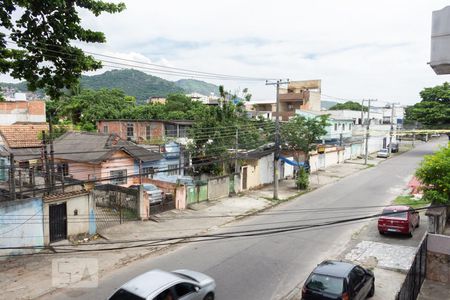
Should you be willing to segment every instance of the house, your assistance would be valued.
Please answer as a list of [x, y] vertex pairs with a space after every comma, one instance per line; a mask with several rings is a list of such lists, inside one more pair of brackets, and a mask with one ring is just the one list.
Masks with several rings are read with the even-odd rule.
[[254, 189], [273, 182], [273, 169], [274, 155], [272, 147], [268, 149], [257, 149], [243, 152], [239, 152], [237, 157], [241, 161], [240, 168], [240, 172], [241, 176], [240, 181], [240, 186], [239, 190], [244, 191], [250, 189]]
[[332, 111], [323, 111], [317, 112], [301, 110], [296, 110], [297, 114], [308, 118], [312, 118], [317, 117], [323, 115], [329, 115], [328, 123], [331, 124], [325, 128], [328, 133], [321, 137], [322, 143], [331, 144], [338, 144], [342, 145], [344, 140], [352, 137], [352, 132], [354, 125], [354, 121], [352, 118], [348, 118], [337, 116], [333, 116]]
[[[296, 110], [320, 111], [321, 105], [321, 80], [307, 80], [305, 81], [291, 81], [286, 89], [280, 89], [279, 94], [279, 115], [282, 121], [287, 121], [296, 114]], [[273, 115], [276, 116], [276, 111], [273, 111]]]
[[[0, 248], [10, 248], [1, 250], [0, 255], [14, 255], [28, 253], [39, 250], [43, 247], [55, 242], [80, 235], [93, 235], [96, 231], [96, 221], [93, 197], [90, 193], [84, 190], [80, 190], [67, 193], [63, 193], [42, 197], [37, 197], [11, 201], [4, 201], [0, 202], [0, 221], [2, 224], [0, 231]], [[29, 250], [23, 247], [36, 247], [36, 250]], [[18, 222], [20, 222], [20, 226], [16, 226]]]
[[209, 95], [205, 95], [198, 93], [194, 93], [196, 92], [185, 95], [194, 101], [199, 101], [206, 105], [219, 105], [219, 103], [220, 97], [214, 95], [214, 93], [212, 93]]
[[11, 125], [19, 122], [40, 123], [46, 123], [46, 109], [45, 102], [36, 100], [30, 101], [23, 100], [25, 101], [6, 101], [0, 102], [0, 125]]
[[148, 98], [146, 101], [147, 104], [156, 104], [154, 103], [165, 104], [166, 102], [166, 98], [161, 96], [155, 96]]
[[[136, 165], [135, 168], [135, 172], [139, 172], [139, 167], [141, 168], [142, 172], [146, 177], [164, 181], [176, 183], [180, 179], [188, 179], [184, 177], [184, 166], [188, 163], [188, 159], [185, 157], [185, 153], [182, 149], [182, 145], [174, 142], [170, 142], [160, 147], [158, 147], [162, 157], [160, 160], [143, 162], [140, 166]], [[151, 146], [143, 145], [138, 145], [146, 149], [151, 149]]]
[[68, 132], [54, 141], [54, 158], [59, 172], [66, 176], [70, 176], [74, 179], [81, 180], [92, 180], [98, 182], [124, 186], [128, 186], [132, 184], [132, 176], [139, 177], [139, 170], [137, 173], [135, 166], [150, 162], [156, 162], [164, 157], [159, 153], [145, 149], [127, 141], [121, 140], [118, 135], [112, 134], [77, 132]]
[[115, 120], [99, 120], [97, 123], [97, 131], [106, 134], [116, 134], [122, 139], [132, 141], [138, 144], [162, 144], [167, 141], [175, 141], [183, 144], [187, 143], [187, 136], [189, 128], [193, 125], [193, 121], [185, 120], [175, 120], [171, 121], [161, 120], [135, 120], [117, 119]]
[[11, 125], [0, 125], [0, 153], [2, 158], [0, 158], [0, 164], [5, 164], [9, 159], [5, 158], [12, 154], [14, 155], [14, 160], [19, 163], [20, 166], [26, 167], [33, 163], [33, 161], [40, 158], [41, 154], [42, 141], [40, 137], [42, 133], [48, 131], [48, 123], [16, 123]]
[[254, 118], [256, 119], [261, 117], [265, 119], [272, 120], [273, 118], [272, 113], [276, 110], [275, 106], [276, 104], [270, 101], [249, 101], [251, 102], [246, 102], [244, 105], [247, 112], [247, 114], [250, 118]]

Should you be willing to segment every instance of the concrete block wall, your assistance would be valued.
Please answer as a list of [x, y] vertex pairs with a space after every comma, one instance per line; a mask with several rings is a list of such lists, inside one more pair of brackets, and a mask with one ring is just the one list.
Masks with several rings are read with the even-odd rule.
[[427, 244], [427, 264], [426, 277], [427, 279], [447, 284], [450, 284], [450, 236], [433, 234], [429, 234]]

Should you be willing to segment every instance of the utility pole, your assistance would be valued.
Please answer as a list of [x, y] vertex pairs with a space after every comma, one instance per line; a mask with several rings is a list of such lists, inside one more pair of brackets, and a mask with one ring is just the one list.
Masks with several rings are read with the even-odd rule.
[[235, 168], [234, 172], [236, 173], [239, 173], [238, 158], [238, 145], [239, 147], [238, 138], [238, 130], [236, 127], [235, 138], [235, 163], [234, 170]]
[[15, 176], [15, 171], [14, 158], [14, 154], [11, 153], [9, 158], [10, 162], [9, 161], [10, 167], [9, 177], [10, 179], [10, 200], [16, 200], [16, 195]]
[[365, 163], [363, 164], [367, 165], [368, 157], [368, 142], [369, 138], [370, 122], [370, 111], [371, 103], [372, 101], [376, 101], [378, 100], [370, 99], [365, 101], [369, 102], [368, 103], [368, 113], [366, 129], [366, 133], [365, 150]]
[[278, 189], [279, 181], [278, 175], [279, 171], [278, 170], [280, 151], [280, 132], [279, 109], [279, 90], [281, 84], [288, 84], [289, 80], [284, 81], [280, 79], [275, 82], [270, 83], [266, 80], [266, 85], [276, 85], [276, 109], [275, 132], [275, 147], [274, 152], [273, 175], [274, 184], [273, 199], [278, 201]]
[[396, 104], [400, 104], [398, 103], [391, 103], [391, 114], [390, 123], [391, 123], [390, 130], [390, 136], [389, 141], [388, 152], [389, 156], [391, 155], [392, 151], [392, 141], [394, 129], [393, 122], [394, 122], [395, 106]]

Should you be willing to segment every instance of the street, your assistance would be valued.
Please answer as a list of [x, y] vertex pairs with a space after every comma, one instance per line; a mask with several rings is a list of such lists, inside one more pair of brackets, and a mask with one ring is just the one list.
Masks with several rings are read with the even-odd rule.
[[[217, 282], [216, 299], [280, 299], [305, 279], [316, 264], [327, 258], [334, 258], [345, 249], [354, 232], [366, 224], [374, 224], [367, 221], [274, 234], [255, 237], [248, 237], [187, 244], [174, 247], [168, 253], [134, 262], [101, 278], [97, 289], [64, 289], [42, 297], [42, 299], [105, 299], [117, 288], [130, 279], [148, 270], [156, 268], [167, 270], [187, 268], [203, 272], [213, 277]], [[231, 223], [214, 231], [215, 233], [312, 224], [374, 214], [381, 212], [381, 206], [388, 204], [403, 191], [408, 181], [424, 155], [430, 154], [447, 141], [442, 138], [418, 146], [413, 150], [383, 162], [376, 167], [367, 169], [280, 205], [266, 212]]]

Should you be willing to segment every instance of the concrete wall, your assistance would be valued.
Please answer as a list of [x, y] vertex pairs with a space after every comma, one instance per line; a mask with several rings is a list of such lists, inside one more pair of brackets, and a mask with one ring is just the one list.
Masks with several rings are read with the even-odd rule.
[[[290, 165], [286, 163], [282, 163], [281, 166], [284, 168], [283, 173], [283, 178], [280, 179], [292, 178], [291, 177], [293, 176], [294, 172], [294, 166]], [[287, 157], [288, 160], [294, 161], [294, 158], [292, 157]]]
[[230, 186], [229, 176], [227, 175], [228, 176], [224, 176], [212, 178], [211, 177], [208, 181], [208, 200], [214, 200], [229, 196], [229, 184]]
[[434, 11], [433, 10], [432, 21], [431, 48], [431, 55], [430, 64], [436, 74], [450, 74], [450, 5], [440, 10]]
[[0, 103], [0, 125], [10, 125], [17, 122], [35, 122], [40, 123], [46, 122], [46, 110], [44, 101], [5, 101]]
[[344, 152], [345, 150], [341, 148], [328, 148], [325, 153], [320, 154], [318, 153], [311, 154], [310, 158], [310, 162], [311, 172], [315, 172], [336, 164], [343, 163], [345, 159], [344, 156]]
[[53, 195], [44, 198], [43, 210], [44, 212], [44, 241], [45, 245], [50, 244], [49, 223], [49, 207], [50, 205], [66, 203], [67, 221], [67, 236], [69, 237], [81, 234], [94, 234], [96, 228], [91, 223], [95, 224], [94, 205], [94, 200], [92, 195], [87, 192], [77, 192], [79, 193], [69, 194]]
[[[44, 242], [43, 221], [44, 215], [42, 207], [42, 199], [38, 198], [30, 199], [2, 202], [0, 202], [0, 247], [13, 247], [44, 246]], [[0, 250], [0, 255], [10, 255], [27, 253], [27, 250], [17, 249], [13, 249], [11, 250]]]
[[271, 154], [263, 157], [258, 160], [259, 175], [260, 185], [268, 184], [273, 182], [273, 166], [274, 156], [275, 155]]
[[441, 282], [446, 284], [450, 284], [450, 236], [442, 235], [429, 234], [427, 242], [427, 263], [426, 278], [430, 280]]

